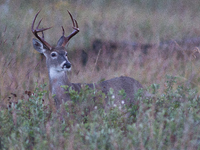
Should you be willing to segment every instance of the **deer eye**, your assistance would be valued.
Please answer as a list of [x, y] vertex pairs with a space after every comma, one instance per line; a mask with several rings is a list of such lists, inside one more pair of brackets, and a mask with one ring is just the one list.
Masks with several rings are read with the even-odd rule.
[[56, 57], [58, 55], [54, 52], [52, 52], [51, 55], [52, 57]]

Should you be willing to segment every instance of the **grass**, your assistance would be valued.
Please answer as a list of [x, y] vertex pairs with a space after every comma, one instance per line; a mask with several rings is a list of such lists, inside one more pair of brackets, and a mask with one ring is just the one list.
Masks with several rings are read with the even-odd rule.
[[[11, 1], [0, 1], [0, 54], [1, 58], [0, 69], [0, 135], [4, 135], [0, 139], [0, 149], [79, 149], [199, 149], [199, 131], [198, 127], [199, 113], [199, 69], [198, 52], [195, 59], [193, 56], [195, 47], [200, 45], [193, 45], [189, 47], [182, 45], [169, 45], [165, 48], [158, 46], [160, 42], [171, 40], [178, 40], [199, 36], [199, 2], [195, 0], [191, 2], [185, 0], [167, 1], [123, 1], [86, 1], [53, 1], [48, 2], [40, 1], [40, 8], [37, 1], [29, 2], [21, 0]], [[156, 95], [150, 99], [142, 98], [139, 90], [138, 97], [138, 105], [126, 110], [132, 114], [129, 120], [123, 116], [118, 108], [114, 108], [106, 112], [100, 107], [89, 112], [87, 110], [92, 102], [86, 97], [93, 92], [88, 89], [84, 90], [78, 101], [84, 105], [66, 104], [62, 108], [69, 114], [60, 119], [60, 112], [56, 112], [48, 87], [48, 78], [45, 63], [45, 59], [33, 50], [32, 43], [33, 36], [30, 30], [33, 16], [42, 8], [39, 18], [43, 18], [42, 27], [54, 26], [51, 30], [45, 31], [45, 39], [50, 43], [56, 44], [61, 35], [61, 26], [64, 25], [67, 34], [72, 31], [70, 18], [66, 10], [68, 9], [79, 23], [80, 33], [71, 40], [68, 46], [69, 59], [73, 66], [68, 78], [73, 82], [86, 82], [91, 83], [123, 75], [132, 77], [139, 81], [146, 88]], [[154, 43], [158, 45], [149, 50], [147, 55], [143, 53], [143, 49], [138, 48], [134, 50], [131, 45], [136, 42], [140, 44], [147, 43]], [[99, 49], [97, 55], [92, 48], [92, 43], [97, 39], [101, 39], [104, 46]], [[88, 53], [88, 60], [86, 66], [82, 65], [81, 55], [82, 49]], [[114, 48], [107, 46], [109, 41], [118, 44], [128, 43], [127, 45]], [[72, 92], [77, 98], [79, 94]], [[26, 93], [36, 93], [31, 96]], [[166, 75], [170, 76], [166, 80]], [[73, 112], [72, 108], [78, 112]]]

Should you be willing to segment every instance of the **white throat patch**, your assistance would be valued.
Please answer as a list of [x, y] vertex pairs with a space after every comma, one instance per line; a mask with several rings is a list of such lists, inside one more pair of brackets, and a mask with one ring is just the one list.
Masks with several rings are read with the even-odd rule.
[[51, 67], [49, 70], [49, 74], [50, 78], [55, 79], [55, 78], [59, 78], [65, 75], [65, 70], [59, 70], [61, 71], [54, 69], [56, 68]]

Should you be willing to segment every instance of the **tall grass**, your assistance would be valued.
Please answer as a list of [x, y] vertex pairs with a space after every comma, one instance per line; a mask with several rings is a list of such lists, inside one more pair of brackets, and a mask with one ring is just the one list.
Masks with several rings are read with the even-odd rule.
[[[36, 2], [19, 0], [13, 1], [5, 0], [0, 3], [0, 56], [1, 61], [0, 66], [0, 101], [1, 119], [9, 119], [0, 126], [1, 133], [6, 133], [10, 139], [0, 139], [0, 146], [4, 141], [8, 142], [6, 147], [10, 144], [10, 148], [21, 147], [29, 147], [28, 141], [33, 141], [33, 135], [29, 131], [36, 131], [38, 128], [38, 133], [34, 134], [37, 147], [42, 148], [68, 147], [70, 149], [80, 148], [101, 149], [101, 144], [110, 149], [118, 149], [126, 147], [122, 142], [127, 142], [127, 149], [135, 148], [144, 149], [146, 144], [154, 149], [169, 148], [181, 148], [181, 144], [190, 139], [189, 146], [185, 143], [182, 147], [190, 146], [195, 149], [199, 131], [196, 127], [198, 124], [199, 111], [197, 108], [198, 104], [193, 104], [192, 100], [198, 101], [199, 79], [199, 68], [200, 64], [198, 60], [199, 54], [195, 53], [196, 59], [194, 56], [194, 48], [200, 45], [194, 45], [185, 48], [181, 45], [175, 44], [167, 45], [166, 48], [158, 46], [160, 42], [171, 40], [179, 40], [192, 37], [198, 37], [200, 32], [199, 9], [200, 3], [196, 0], [190, 2], [185, 0], [167, 1], [162, 0], [158, 1], [137, 0], [115, 1], [111, 0], [107, 1], [90, 0], [82, 1], [78, 0], [74, 1], [44, 1]], [[33, 92], [38, 85], [48, 84], [48, 78], [45, 63], [45, 59], [35, 52], [32, 46], [32, 40], [31, 25], [33, 17], [42, 7], [42, 11], [37, 18], [44, 18], [40, 27], [46, 27], [53, 26], [53, 29], [45, 31], [45, 39], [50, 43], [55, 45], [62, 33], [61, 26], [64, 26], [67, 34], [72, 31], [72, 24], [69, 16], [66, 10], [69, 10], [78, 22], [80, 29], [80, 33], [71, 40], [68, 46], [69, 59], [72, 64], [72, 70], [69, 74], [69, 77], [72, 82], [95, 82], [123, 75], [132, 77], [142, 83], [145, 89], [156, 82], [160, 87], [157, 91], [159, 96], [152, 100], [147, 110], [146, 106], [139, 108], [136, 119], [130, 123], [125, 122], [126, 125], [120, 122], [116, 122], [115, 127], [111, 127], [110, 122], [102, 116], [94, 115], [96, 118], [91, 117], [89, 123], [67, 124], [60, 122], [56, 123], [55, 120], [59, 118], [55, 112], [52, 100], [47, 86], [42, 94], [47, 93], [45, 97], [41, 98], [41, 91], [37, 91], [38, 95], [32, 98], [33, 104], [27, 100], [27, 91]], [[17, 119], [23, 120], [25, 124], [20, 124], [20, 120], [16, 126], [10, 118], [14, 118], [13, 113], [6, 112], [6, 108], [10, 101], [17, 101], [23, 98], [27, 103], [20, 102], [17, 107], [12, 104], [12, 110], [20, 108], [19, 112], [30, 105], [31, 108], [34, 112], [36, 106], [35, 99], [40, 104], [51, 106], [46, 112], [42, 112], [43, 107], [39, 108], [38, 116], [31, 116], [36, 119], [43, 119], [44, 124], [40, 125], [36, 122], [26, 122], [26, 116], [19, 117], [19, 113]], [[167, 99], [171, 101], [174, 94], [177, 99], [185, 95], [185, 91], [189, 92], [189, 96], [184, 99], [183, 104], [179, 103], [176, 110], [171, 112], [164, 104], [168, 105], [168, 101], [162, 105], [155, 105], [155, 99]], [[164, 91], [166, 95], [166, 75], [176, 76], [177, 81], [167, 96], [161, 97]], [[133, 49], [133, 43], [143, 44], [144, 43], [152, 43], [156, 45], [147, 51], [147, 55], [141, 48]], [[102, 48], [98, 49], [99, 55], [94, 52], [92, 48], [92, 42], [97, 39], [101, 39], [104, 42]], [[88, 60], [86, 66], [82, 65], [81, 54], [83, 50], [88, 53]], [[112, 48], [105, 46], [108, 41], [115, 43], [125, 45]], [[53, 112], [51, 118], [46, 120], [44, 119], [49, 112]], [[116, 118], [118, 113], [112, 111], [105, 117], [111, 117], [113, 112]], [[187, 90], [183, 89], [178, 86], [182, 83]], [[178, 98], [173, 89], [180, 92]], [[31, 127], [31, 129], [23, 132], [25, 127]], [[197, 92], [191, 93], [193, 88], [197, 88]], [[101, 122], [99, 127], [97, 118], [100, 118]], [[189, 104], [192, 110], [186, 110]], [[168, 106], [173, 109], [177, 106]], [[29, 126], [26, 126], [27, 123], [33, 123]], [[153, 111], [158, 114], [152, 115]], [[190, 101], [190, 96], [194, 98]], [[5, 129], [5, 124], [9, 125]], [[158, 143], [156, 139], [161, 139]], [[73, 122], [73, 118], [69, 119]]]

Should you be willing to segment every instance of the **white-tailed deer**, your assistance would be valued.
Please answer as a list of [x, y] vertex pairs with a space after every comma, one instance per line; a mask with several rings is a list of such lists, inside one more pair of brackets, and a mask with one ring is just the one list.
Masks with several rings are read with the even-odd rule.
[[[36, 50], [40, 53], [44, 54], [46, 58], [46, 63], [48, 70], [50, 85], [52, 94], [55, 95], [54, 100], [55, 98], [56, 107], [59, 108], [63, 100], [65, 102], [70, 100], [70, 95], [65, 93], [65, 89], [60, 86], [65, 85], [66, 85], [77, 91], [80, 91], [81, 87], [81, 83], [71, 83], [68, 78], [66, 72], [71, 69], [71, 64], [68, 59], [67, 56], [67, 52], [65, 46], [73, 36], [77, 34], [79, 31], [78, 24], [76, 20], [74, 19], [69, 11], [68, 12], [71, 18], [73, 25], [72, 29], [74, 29], [72, 33], [66, 37], [64, 36], [65, 32], [63, 27], [62, 26], [63, 34], [57, 43], [57, 46], [53, 47], [48, 43], [45, 40], [43, 31], [44, 31], [51, 28], [52, 27], [47, 28], [43, 28], [39, 29], [39, 26], [42, 20], [42, 18], [39, 22], [36, 28], [34, 30], [34, 24], [37, 17], [40, 11], [35, 15], [32, 25], [32, 32], [36, 37], [39, 40], [33, 39], [33, 45]], [[107, 94], [111, 88], [114, 90], [115, 98], [114, 102], [116, 105], [121, 104], [122, 100], [122, 96], [118, 95], [119, 90], [120, 90], [124, 89], [129, 100], [129, 102], [126, 101], [128, 100], [124, 100], [124, 103], [134, 103], [134, 95], [142, 86], [139, 82], [134, 79], [129, 77], [121, 76], [122, 77], [118, 77], [98, 83], [94, 84], [85, 84], [87, 85], [91, 88], [95, 88], [99, 90], [102, 90], [103, 93]], [[37, 34], [40, 32], [42, 33], [42, 37]]]

